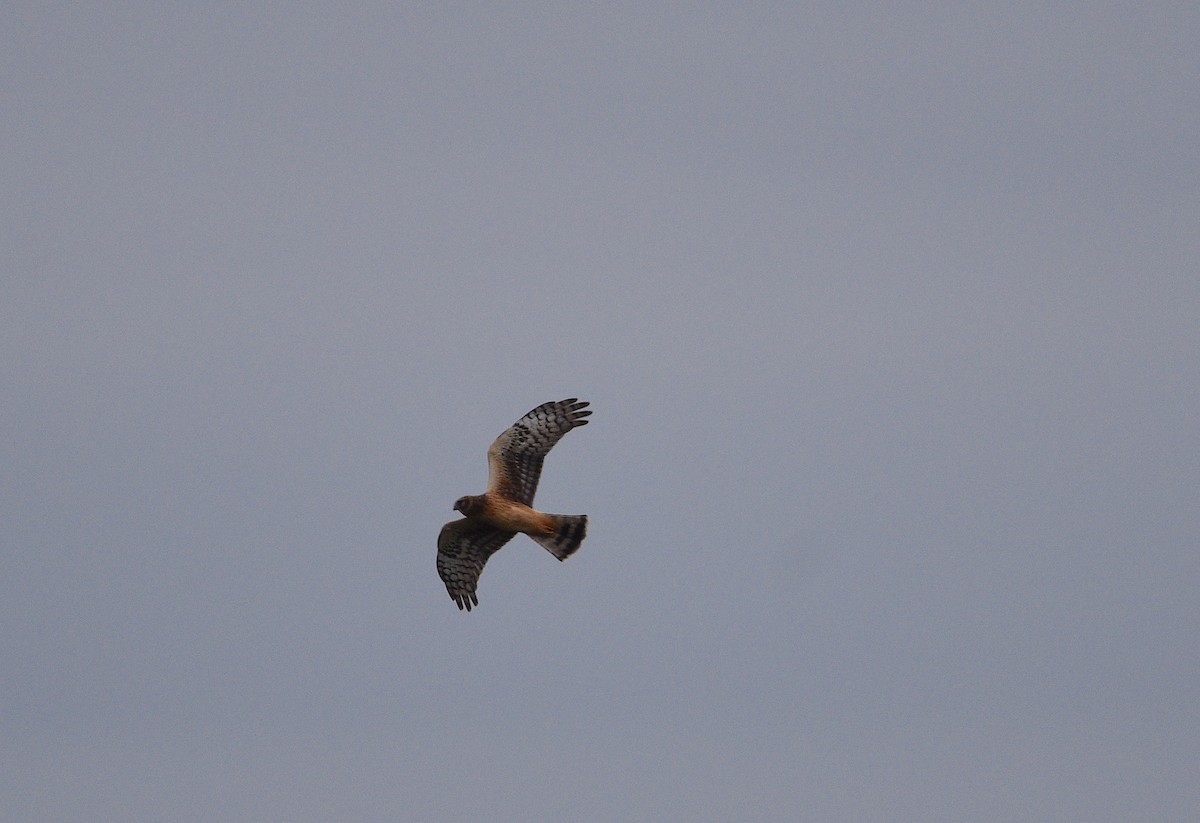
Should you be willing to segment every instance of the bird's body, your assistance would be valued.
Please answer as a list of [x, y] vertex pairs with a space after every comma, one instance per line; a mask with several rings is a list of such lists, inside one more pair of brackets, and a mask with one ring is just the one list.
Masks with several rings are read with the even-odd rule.
[[479, 577], [488, 558], [518, 533], [526, 534], [562, 561], [577, 549], [586, 535], [587, 515], [560, 515], [543, 513], [531, 507], [545, 455], [570, 429], [587, 424], [587, 403], [571, 399], [542, 404], [525, 415], [497, 438], [488, 449], [489, 478], [487, 490], [483, 494], [460, 497], [453, 507], [465, 517], [444, 525], [438, 537], [438, 572], [459, 608], [469, 610], [478, 603], [476, 589]]
[[534, 535], [552, 534], [554, 529], [552, 516], [538, 511], [529, 506], [513, 500], [486, 494], [460, 498], [461, 506], [456, 505], [456, 509], [468, 517], [478, 520], [500, 530], [518, 532]]

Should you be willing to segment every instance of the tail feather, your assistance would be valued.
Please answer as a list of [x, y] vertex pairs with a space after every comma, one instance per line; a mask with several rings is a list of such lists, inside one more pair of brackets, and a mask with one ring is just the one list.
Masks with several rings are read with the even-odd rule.
[[530, 535], [537, 543], [545, 548], [561, 561], [566, 559], [577, 550], [586, 536], [587, 520], [587, 515], [550, 515], [554, 523], [555, 530], [552, 534], [535, 536]]

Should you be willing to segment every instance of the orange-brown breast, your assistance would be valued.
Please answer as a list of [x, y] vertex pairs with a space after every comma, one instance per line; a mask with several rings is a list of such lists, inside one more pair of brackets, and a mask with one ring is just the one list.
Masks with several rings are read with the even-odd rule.
[[486, 494], [484, 498], [484, 506], [480, 517], [496, 527], [504, 530], [545, 535], [555, 534], [555, 524], [550, 516], [523, 504], [504, 498]]

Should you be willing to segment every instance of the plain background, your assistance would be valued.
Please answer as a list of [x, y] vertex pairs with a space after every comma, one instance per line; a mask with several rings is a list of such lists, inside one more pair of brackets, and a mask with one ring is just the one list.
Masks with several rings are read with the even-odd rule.
[[[554, 3], [8, 3], [3, 6], [0, 237], [0, 542], [0, 817], [13, 821], [637, 820], [1188, 821], [1200, 818], [1200, 514], [1200, 277], [1200, 8], [1194, 3]], [[474, 613], [455, 609], [434, 569], [435, 538], [456, 497], [483, 489], [486, 445], [531, 406], [572, 395], [591, 401], [596, 414], [549, 455], [537, 502], [545, 510], [591, 515], [589, 540], [567, 564], [520, 537], [489, 562]]]

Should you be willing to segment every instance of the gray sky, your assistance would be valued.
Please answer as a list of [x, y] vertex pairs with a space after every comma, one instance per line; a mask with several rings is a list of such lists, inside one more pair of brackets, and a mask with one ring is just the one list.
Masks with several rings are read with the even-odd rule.
[[[3, 7], [0, 236], [1, 542], [0, 819], [127, 821], [524, 820], [1181, 821], [1200, 818], [1200, 506], [1200, 277], [1200, 13], [1194, 3], [898, 4], [856, 12], [840, 4], [126, 4], [90, 7], [17, 2]], [[522, 536], [488, 563], [476, 612], [459, 613], [434, 571], [435, 537], [457, 497], [483, 489], [486, 445], [531, 406], [572, 395], [591, 401], [596, 415], [550, 454], [537, 501], [544, 510], [591, 515], [588, 541], [563, 565]]]

